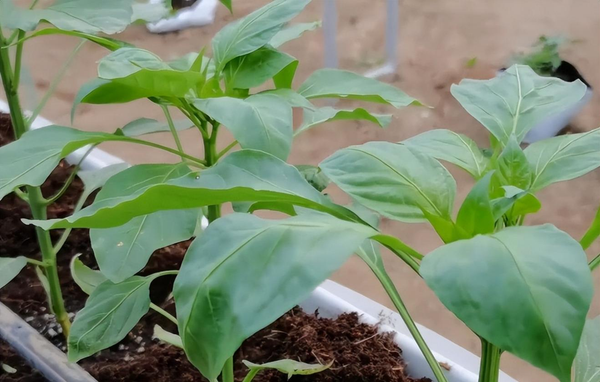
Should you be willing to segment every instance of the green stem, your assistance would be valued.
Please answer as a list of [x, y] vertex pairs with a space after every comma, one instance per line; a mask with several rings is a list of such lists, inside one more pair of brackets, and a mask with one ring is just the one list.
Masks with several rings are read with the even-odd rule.
[[253, 381], [254, 377], [261, 371], [258, 369], [251, 369], [246, 376], [243, 381], [244, 382], [249, 382]]
[[[166, 118], [172, 135], [178, 149], [181, 153], [184, 153], [184, 151], [179, 137], [177, 131], [175, 127], [170, 113], [167, 106], [163, 105], [161, 105], [161, 107]], [[181, 156], [182, 161], [185, 161], [185, 157]]]
[[81, 165], [85, 159], [92, 151], [95, 145], [88, 149], [71, 172], [68, 179], [65, 182], [60, 190], [54, 195], [45, 201], [46, 206], [52, 204], [63, 196], [70, 186], [74, 180], [81, 167]]
[[74, 49], [70, 54], [65, 62], [62, 66], [57, 75], [52, 80], [48, 89], [42, 98], [40, 102], [36, 107], [27, 121], [27, 125], [30, 126], [33, 122], [39, 115], [49, 100], [56, 90], [57, 87], [80, 50], [87, 40], [82, 40]]
[[439, 382], [448, 382], [439, 364], [423, 338], [417, 326], [411, 316], [402, 300], [400, 295], [393, 282], [389, 276], [382, 267], [370, 261], [369, 257], [363, 249], [359, 247], [360, 257], [367, 263], [382, 285], [408, 329], [417, 344], [435, 376]]
[[585, 249], [589, 248], [589, 247], [600, 235], [600, 208], [599, 208], [592, 223], [590, 227], [586, 232], [580, 241], [581, 246]]
[[2, 26], [0, 24], [0, 75], [6, 96], [10, 111], [12, 125], [16, 141], [27, 131], [18, 95], [18, 90], [14, 79], [14, 75], [12, 71], [8, 49], [4, 49], [6, 46], [6, 42], [1, 31]]
[[[57, 268], [56, 255], [53, 249], [49, 232], [44, 230], [40, 227], [36, 227], [36, 234], [45, 267], [45, 275], [48, 281], [50, 306], [55, 316], [57, 321], [62, 327], [64, 336], [68, 339], [70, 328], [70, 323], [68, 315], [64, 305]], [[30, 206], [33, 218], [39, 220], [47, 220], [46, 208], [43, 202], [43, 197], [39, 187], [27, 187], [30, 202]]]
[[44, 268], [46, 267], [46, 265], [45, 263], [34, 259], [28, 258], [27, 257], [27, 262], [30, 264], [38, 266]]
[[498, 382], [499, 378], [500, 364], [501, 353], [502, 353], [501, 349], [481, 338], [482, 348], [482, 354], [480, 364], [479, 382]]
[[[208, 168], [216, 164], [218, 160], [216, 149], [216, 143], [218, 132], [219, 124], [215, 122], [210, 136], [208, 139], [203, 139], [205, 154], [205, 161]], [[212, 205], [208, 207], [207, 218], [210, 224], [221, 216], [221, 205]]]
[[153, 280], [160, 277], [172, 275], [178, 275], [179, 271], [177, 270], [165, 270], [167, 271], [163, 271], [152, 274], [149, 277]]
[[181, 100], [182, 106], [180, 109], [194, 124], [199, 130], [204, 140], [209, 139], [206, 120], [198, 118], [195, 113], [195, 112], [189, 103], [185, 100]]
[[160, 149], [167, 152], [177, 155], [186, 159], [201, 167], [205, 167], [207, 165], [206, 162], [195, 157], [186, 154], [178, 150], [172, 149], [166, 146], [143, 140], [129, 137], [122, 137], [122, 139], [117, 138], [116, 141], [122, 140], [122, 141], [134, 143]]
[[234, 382], [234, 365], [233, 356], [226, 361], [226, 362], [222, 371], [222, 382]]
[[[15, 58], [14, 69], [14, 85], [17, 90], [19, 88], [21, 68], [22, 58], [24, 43], [22, 42], [17, 45]], [[18, 35], [18, 39], [21, 40], [25, 35], [25, 31], [19, 30]]]
[[235, 140], [231, 143], [224, 149], [217, 154], [217, 160], [218, 160], [224, 156], [226, 154], [234, 147], [239, 143], [237, 142], [239, 141]]
[[599, 265], [600, 267], [600, 255], [599, 253], [589, 264], [590, 268], [592, 271], [596, 269]]
[[[59, 253], [68, 238], [69, 235], [72, 230], [72, 228], [68, 228], [63, 231], [63, 232], [57, 243], [54, 246], [53, 250], [56, 256]], [[89, 195], [85, 193], [83, 193], [79, 198], [78, 202], [77, 203], [74, 208], [73, 213], [75, 213], [82, 209], [83, 206], [86, 200]]]
[[172, 315], [160, 307], [154, 304], [155, 303], [150, 303], [150, 308], [152, 309], [163, 316], [168, 319], [176, 325], [178, 325], [177, 319]]

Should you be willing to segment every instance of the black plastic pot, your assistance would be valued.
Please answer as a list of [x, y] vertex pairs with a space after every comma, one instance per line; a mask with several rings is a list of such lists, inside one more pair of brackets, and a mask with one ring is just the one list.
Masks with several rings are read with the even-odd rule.
[[97, 382], [94, 378], [78, 365], [74, 363], [69, 363], [65, 354], [57, 348], [6, 306], [0, 303], [0, 337], [4, 340], [32, 366], [51, 382]]

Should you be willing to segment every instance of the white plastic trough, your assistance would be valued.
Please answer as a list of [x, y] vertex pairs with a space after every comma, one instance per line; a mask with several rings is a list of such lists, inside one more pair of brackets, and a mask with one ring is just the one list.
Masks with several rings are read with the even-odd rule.
[[[319, 287], [300, 305], [306, 312], [313, 312], [318, 309], [321, 317], [332, 318], [346, 312], [358, 312], [362, 322], [378, 325], [383, 332], [395, 332], [395, 341], [403, 351], [403, 356], [408, 365], [407, 370], [411, 376], [419, 378], [424, 376], [435, 379], [427, 363], [400, 316], [395, 312], [372, 300], [333, 281], [327, 280]], [[66, 356], [16, 315], [12, 315], [0, 303], [0, 322], [4, 322], [0, 335], [28, 360], [35, 360], [35, 367], [44, 373], [49, 380], [59, 382], [94, 381], [83, 369], [74, 368], [67, 364]], [[422, 334], [438, 361], [443, 363], [450, 369], [446, 372], [449, 382], [478, 382], [479, 357], [432, 331], [419, 325]], [[121, 159], [96, 148], [82, 162], [82, 168], [90, 170], [98, 169], [117, 163], [124, 163]], [[13, 343], [24, 337], [17, 335], [9, 335], [11, 325], [13, 329], [26, 330], [31, 343], [37, 344], [35, 348]], [[70, 163], [78, 163], [89, 148], [83, 148], [66, 157]], [[32, 125], [35, 130], [53, 123], [39, 116]], [[501, 372], [500, 382], [517, 382], [512, 378]], [[8, 112], [8, 105], [0, 99], [0, 112]], [[49, 346], [53, 348], [52, 354], [35, 354], [36, 350], [48, 353]], [[82, 373], [77, 379], [73, 373], [77, 373], [77, 369]], [[10, 315], [12, 324], [5, 320]], [[66, 377], [61, 372], [70, 373]]]

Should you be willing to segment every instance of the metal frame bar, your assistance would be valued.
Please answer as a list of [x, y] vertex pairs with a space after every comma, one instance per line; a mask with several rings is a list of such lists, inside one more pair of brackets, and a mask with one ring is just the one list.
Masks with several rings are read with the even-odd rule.
[[[387, 0], [386, 13], [386, 22], [385, 43], [386, 61], [382, 66], [372, 69], [363, 74], [367, 77], [376, 78], [395, 73], [397, 69], [399, 60], [398, 55], [399, 13], [399, 0]], [[332, 68], [337, 68], [339, 65], [338, 51], [336, 42], [338, 17], [336, 0], [324, 0], [323, 13], [324, 49], [324, 61], [325, 67]]]

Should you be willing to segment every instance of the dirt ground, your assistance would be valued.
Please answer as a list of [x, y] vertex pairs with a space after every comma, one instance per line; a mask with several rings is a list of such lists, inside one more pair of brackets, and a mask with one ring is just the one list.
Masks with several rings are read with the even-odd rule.
[[[400, 0], [400, 63], [397, 75], [384, 78], [435, 109], [411, 108], [398, 111], [375, 105], [373, 110], [394, 112], [394, 121], [386, 131], [365, 123], [351, 122], [329, 123], [313, 130], [297, 138], [290, 161], [295, 164], [317, 164], [339, 148], [374, 140], [398, 141], [433, 128], [448, 128], [469, 135], [482, 145], [486, 142], [486, 131], [460, 107], [450, 94], [449, 86], [463, 78], [490, 78], [515, 52], [526, 48], [542, 34], [551, 35], [562, 34], [576, 41], [562, 48], [563, 57], [575, 64], [593, 87], [600, 89], [600, 3], [596, 0]], [[338, 42], [341, 68], [363, 72], [383, 60], [385, 0], [339, 0], [339, 27]], [[551, 222], [579, 239], [589, 224], [600, 201], [600, 171], [578, 180], [554, 185], [541, 193], [543, 210], [528, 220], [530, 224]], [[417, 321], [476, 353], [479, 347], [478, 339], [444, 307], [417, 277], [403, 264], [389, 256], [386, 260], [392, 277]], [[234, 0], [235, 14], [231, 16], [220, 7], [215, 25], [164, 35], [150, 35], [141, 25], [132, 28], [118, 37], [140, 47], [150, 49], [165, 59], [174, 58], [189, 52], [200, 50], [224, 24], [255, 9], [268, 0]], [[81, 85], [95, 76], [96, 63], [106, 52], [88, 43], [83, 49], [43, 115], [56, 123], [70, 125], [69, 114], [74, 96]], [[78, 110], [74, 126], [87, 130], [111, 131], [138, 117], [162, 119], [161, 110], [147, 100], [125, 105], [109, 106], [82, 105]], [[50, 79], [76, 44], [73, 40], [59, 37], [43, 37], [32, 41], [26, 46], [25, 61], [39, 94], [48, 88]], [[296, 83], [300, 84], [309, 74], [323, 65], [323, 34], [319, 30], [284, 46], [284, 50], [301, 60]], [[353, 259], [332, 278], [386, 305], [392, 306], [377, 281], [357, 259]], [[396, 235], [426, 254], [440, 244], [431, 228], [425, 225], [409, 225], [385, 220], [382, 227], [387, 232]], [[102, 147], [132, 163], [173, 161], [177, 159], [157, 150], [114, 144]], [[519, 381], [552, 381], [552, 378], [510, 355], [504, 355], [502, 369]], [[600, 126], [600, 95], [596, 92], [592, 101], [573, 124], [578, 130], [586, 131]], [[314, 21], [322, 18], [322, 0], [314, 0], [297, 21]], [[183, 133], [184, 147], [196, 155], [202, 151], [194, 130]], [[451, 167], [459, 185], [459, 200], [463, 199], [472, 184], [467, 175]], [[34, 99], [26, 87], [23, 92], [24, 104], [31, 107]], [[596, 296], [590, 315], [600, 315], [600, 297]], [[151, 138], [165, 144], [170, 141], [168, 137], [159, 135]], [[474, 57], [478, 58], [475, 67], [467, 68], [466, 61]], [[224, 147], [232, 138], [224, 133], [220, 138]], [[597, 271], [595, 278], [596, 287], [600, 291], [600, 275]], [[600, 245], [595, 245], [589, 254], [599, 253]], [[341, 192], [331, 191], [338, 200], [343, 200]]]

